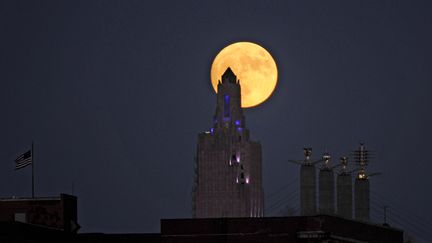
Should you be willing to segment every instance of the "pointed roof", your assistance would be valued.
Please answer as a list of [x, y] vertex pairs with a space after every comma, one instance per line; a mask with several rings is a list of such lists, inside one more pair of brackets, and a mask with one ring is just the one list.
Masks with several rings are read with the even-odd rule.
[[226, 81], [232, 83], [236, 83], [237, 79], [236, 75], [234, 73], [230, 67], [228, 67], [222, 76], [222, 83], [224, 83]]

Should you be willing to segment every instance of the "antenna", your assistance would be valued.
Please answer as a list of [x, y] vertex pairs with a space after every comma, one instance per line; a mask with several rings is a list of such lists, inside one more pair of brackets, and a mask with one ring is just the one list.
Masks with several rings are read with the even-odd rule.
[[387, 222], [387, 209], [390, 207], [386, 205], [384, 207], [383, 205], [384, 215], [384, 221], [383, 226], [389, 226], [389, 224]]
[[366, 179], [367, 178], [374, 176], [382, 175], [382, 173], [380, 172], [376, 172], [374, 173], [373, 173], [366, 175]]
[[358, 171], [357, 178], [358, 179], [367, 179], [368, 176], [367, 176], [365, 171], [370, 161], [371, 157], [371, 152], [368, 150], [366, 148], [363, 142], [361, 142], [358, 149], [354, 151], [354, 154], [353, 154], [356, 165], [357, 163], [358, 169], [355, 171]]

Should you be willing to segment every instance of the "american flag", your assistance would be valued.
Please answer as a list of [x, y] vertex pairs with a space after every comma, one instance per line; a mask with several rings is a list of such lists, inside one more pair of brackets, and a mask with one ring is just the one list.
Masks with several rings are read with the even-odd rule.
[[28, 165], [32, 164], [32, 151], [30, 150], [22, 154], [15, 159], [15, 170], [17, 170], [26, 167]]

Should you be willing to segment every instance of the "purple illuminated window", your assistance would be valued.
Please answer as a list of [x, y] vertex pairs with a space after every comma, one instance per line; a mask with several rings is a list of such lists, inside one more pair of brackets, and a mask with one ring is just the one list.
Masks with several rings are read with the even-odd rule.
[[229, 95], [225, 95], [224, 98], [224, 115], [225, 117], [229, 117], [230, 115], [230, 104]]
[[240, 126], [241, 122], [240, 124], [240, 120], [236, 120], [235, 123], [235, 125]]

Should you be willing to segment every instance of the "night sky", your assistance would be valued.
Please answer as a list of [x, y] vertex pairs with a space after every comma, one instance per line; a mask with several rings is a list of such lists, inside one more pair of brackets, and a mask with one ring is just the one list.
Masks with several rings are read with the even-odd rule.
[[[279, 73], [278, 85], [271, 98], [261, 105], [244, 111], [252, 139], [261, 141], [263, 149], [263, 175], [267, 208], [298, 193], [298, 166], [286, 162], [290, 159], [303, 159], [303, 146], [311, 146], [316, 160], [327, 150], [333, 157], [333, 163], [337, 163], [340, 156], [350, 154], [362, 140], [375, 155], [367, 171], [384, 173], [371, 179], [372, 220], [382, 222], [381, 204], [390, 206], [390, 224], [400, 227], [415, 225], [411, 231], [428, 240], [432, 239], [431, 147], [432, 123], [432, 18], [430, 1], [342, 1], [206, 1], [126, 1], [0, 1], [0, 197], [25, 197], [31, 195], [31, 167], [14, 172], [14, 158], [35, 144], [36, 196], [51, 196], [73, 192], [78, 196], [79, 220], [83, 232], [158, 232], [160, 218], [190, 217], [194, 158], [198, 133], [211, 128], [216, 99], [209, 77], [212, 60], [223, 47], [237, 41], [252, 41], [265, 47], [275, 58]], [[285, 209], [274, 206], [269, 215], [278, 215]], [[290, 207], [296, 210], [299, 201], [290, 199]]]

